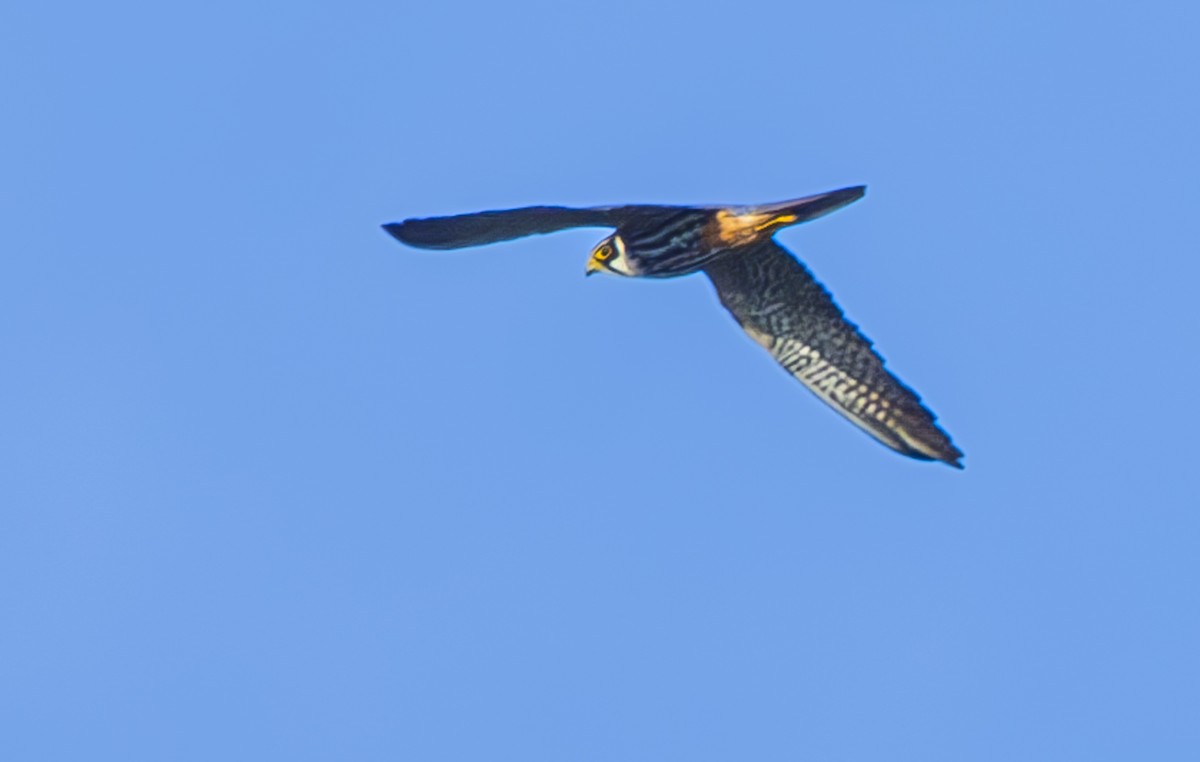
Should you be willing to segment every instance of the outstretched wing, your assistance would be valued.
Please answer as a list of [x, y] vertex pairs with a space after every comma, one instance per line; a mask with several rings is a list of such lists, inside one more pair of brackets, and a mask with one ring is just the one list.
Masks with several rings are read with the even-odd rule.
[[413, 219], [382, 225], [387, 232], [402, 242], [415, 247], [435, 249], [451, 249], [489, 244], [536, 234], [543, 234], [576, 227], [617, 227], [621, 221], [638, 212], [664, 208], [631, 206], [617, 207], [574, 208], [554, 206], [536, 206], [507, 210], [489, 211], [451, 216]]
[[924, 407], [916, 394], [885, 369], [883, 360], [872, 348], [871, 343], [850, 323], [825, 289], [797, 259], [771, 239], [733, 251], [704, 267], [722, 302], [751, 338], [766, 348], [785, 369], [829, 405], [890, 448], [916, 459], [938, 460], [959, 468], [962, 454], [936, 424], [934, 415]]

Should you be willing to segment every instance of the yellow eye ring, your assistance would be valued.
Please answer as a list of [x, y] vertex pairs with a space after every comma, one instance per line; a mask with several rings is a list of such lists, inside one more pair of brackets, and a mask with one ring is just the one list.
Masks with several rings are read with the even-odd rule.
[[596, 250], [595, 257], [600, 260], [605, 260], [609, 258], [612, 254], [612, 250], [610, 246], [605, 245]]

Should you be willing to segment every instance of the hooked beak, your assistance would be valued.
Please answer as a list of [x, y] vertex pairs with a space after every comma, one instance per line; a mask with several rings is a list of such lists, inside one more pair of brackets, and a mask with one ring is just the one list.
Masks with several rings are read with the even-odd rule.
[[590, 276], [600, 271], [604, 268], [593, 258], [588, 260], [585, 270], [585, 277]]

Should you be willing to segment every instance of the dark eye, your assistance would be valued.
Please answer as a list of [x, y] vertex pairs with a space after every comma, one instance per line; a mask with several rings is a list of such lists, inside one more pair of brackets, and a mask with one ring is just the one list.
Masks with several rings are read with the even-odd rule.
[[612, 250], [610, 246], [604, 245], [598, 249], [596, 253], [596, 257], [601, 260], [605, 260], [609, 258], [612, 254]]

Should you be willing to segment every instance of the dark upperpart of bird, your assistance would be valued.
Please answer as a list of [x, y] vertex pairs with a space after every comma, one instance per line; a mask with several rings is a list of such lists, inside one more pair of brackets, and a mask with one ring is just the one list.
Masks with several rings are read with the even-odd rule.
[[778, 230], [823, 216], [863, 197], [866, 187], [855, 186], [784, 202], [750, 206], [718, 206], [702, 207], [635, 205], [582, 208], [543, 206], [409, 220], [384, 225], [385, 230], [400, 241], [419, 248], [452, 249], [486, 244], [577, 227], [609, 227], [615, 230], [591, 251], [585, 273], [605, 272], [634, 277], [672, 277], [703, 271], [714, 284], [720, 301], [751, 338], [764, 347], [784, 369], [824, 402], [886, 446], [912, 458], [941, 461], [961, 469], [961, 454], [917, 395], [884, 367], [883, 359], [804, 266], [772, 238]]
[[819, 217], [861, 198], [866, 190], [860, 186], [781, 203], [754, 207], [677, 208], [669, 212], [649, 212], [643, 215], [633, 215], [611, 236], [603, 241], [593, 250], [586, 267], [586, 274], [604, 271], [626, 276], [655, 277], [673, 277], [696, 272], [728, 251], [769, 239], [780, 229]]

